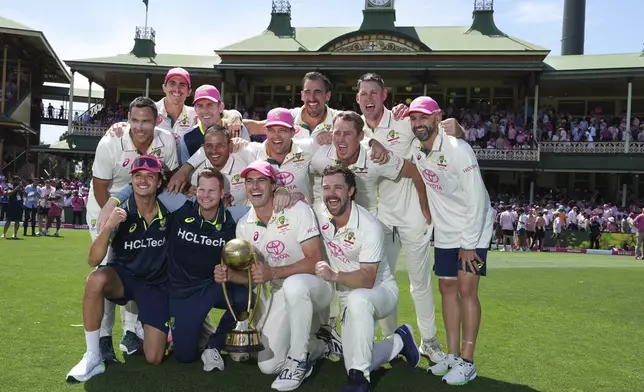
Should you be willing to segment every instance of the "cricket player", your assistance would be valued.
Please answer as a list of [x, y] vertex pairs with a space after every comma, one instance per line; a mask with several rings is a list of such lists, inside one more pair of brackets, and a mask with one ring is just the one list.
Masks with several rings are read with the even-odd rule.
[[441, 111], [437, 103], [429, 97], [419, 97], [410, 104], [410, 121], [417, 139], [414, 143], [416, 154], [414, 161], [425, 182], [434, 226], [435, 265], [434, 270], [439, 280], [439, 287], [442, 298], [442, 309], [448, 344], [448, 356], [429, 369], [433, 374], [443, 376], [443, 381], [452, 385], [463, 385], [476, 378], [477, 373], [474, 364], [474, 351], [480, 323], [481, 307], [478, 296], [479, 278], [486, 275], [486, 261], [487, 251], [492, 232], [492, 221], [489, 217], [490, 200], [481, 176], [476, 156], [467, 142], [448, 135], [440, 128]]
[[[424, 183], [419, 175], [413, 178], [400, 177], [396, 179], [380, 181], [374, 192], [377, 199], [377, 217], [385, 226], [385, 245], [386, 259], [394, 273], [401, 246], [405, 249], [410, 285], [410, 290], [417, 316], [417, 323], [422, 338], [420, 348], [421, 354], [436, 363], [445, 356], [436, 335], [434, 300], [430, 270], [430, 242], [433, 229], [426, 200]], [[360, 106], [365, 124], [364, 132], [369, 137], [375, 138], [397, 157], [410, 161], [413, 156], [412, 143], [415, 138], [408, 118], [398, 120], [394, 119], [393, 113], [383, 105], [388, 96], [383, 78], [374, 73], [366, 73], [358, 79], [356, 101]], [[397, 312], [393, 312], [389, 317], [380, 322], [385, 333], [393, 331], [398, 325]]]
[[[111, 196], [122, 190], [130, 181], [129, 168], [134, 160], [141, 154], [150, 154], [158, 157], [163, 165], [170, 171], [177, 170], [178, 164], [175, 137], [168, 132], [155, 127], [158, 114], [156, 105], [151, 99], [144, 97], [138, 97], [130, 104], [128, 116], [128, 123], [122, 136], [116, 137], [106, 135], [100, 141], [97, 147], [95, 158], [92, 169], [92, 179], [87, 206], [87, 221], [92, 242], [99, 236], [96, 223], [101, 209]], [[121, 308], [121, 317], [124, 335], [119, 348], [128, 355], [135, 353], [140, 349], [140, 338], [137, 334], [137, 320], [135, 304], [129, 304], [127, 310]], [[111, 337], [114, 324], [114, 314], [115, 304], [107, 300], [104, 307], [105, 313], [101, 329], [101, 353], [106, 361], [116, 361]], [[102, 264], [108, 262], [106, 257]]]
[[[258, 353], [258, 363], [260, 371], [265, 374], [279, 374], [272, 385], [273, 389], [284, 391], [296, 389], [311, 374], [314, 362], [325, 354], [330, 343], [316, 338], [317, 331], [328, 319], [329, 305], [333, 297], [333, 286], [315, 276], [315, 265], [321, 258], [321, 251], [318, 225], [312, 209], [303, 202], [297, 202], [292, 208], [288, 208], [279, 213], [274, 212], [273, 197], [278, 181], [274, 168], [266, 161], [259, 160], [251, 163], [242, 173], [246, 185], [247, 197], [252, 205], [251, 210], [237, 223], [237, 237], [249, 241], [253, 246], [260, 262], [252, 266], [253, 281], [258, 284], [271, 284], [271, 296], [262, 298], [258, 309], [259, 321], [256, 325], [261, 332], [265, 350]], [[230, 275], [234, 271], [228, 270], [229, 280], [233, 279]]]
[[[108, 262], [90, 273], [86, 283], [83, 301], [83, 319], [86, 343], [86, 352], [81, 360], [67, 375], [67, 381], [84, 382], [106, 370], [100, 347], [100, 327], [104, 309], [104, 301], [108, 300], [123, 306], [130, 301], [138, 303], [139, 315], [146, 336], [143, 345], [146, 361], [151, 364], [160, 364], [164, 357], [168, 331], [167, 323], [169, 319], [167, 284], [167, 245], [168, 229], [166, 219], [169, 211], [155, 197], [162, 184], [161, 161], [155, 155], [142, 155], [132, 159], [130, 174], [134, 193], [126, 202], [123, 208], [117, 208], [112, 212], [103, 229], [94, 240], [90, 249], [88, 264], [93, 267], [99, 266], [107, 256]], [[131, 111], [135, 118], [136, 111]]]
[[324, 169], [322, 182], [326, 218], [321, 227], [322, 238], [329, 254], [329, 263], [321, 261], [316, 264], [316, 275], [321, 279], [335, 284], [342, 306], [342, 336], [344, 360], [348, 376], [348, 383], [341, 391], [369, 391], [370, 372], [401, 354], [405, 357], [410, 367], [415, 368], [420, 360], [420, 353], [414, 340], [412, 328], [408, 325], [401, 326], [390, 336], [378, 343], [374, 343], [376, 322], [396, 311], [399, 295], [399, 290], [387, 263], [383, 262], [384, 252], [384, 235], [381, 224], [376, 217], [354, 201], [358, 191], [356, 174], [349, 168], [343, 165], [334, 165]]

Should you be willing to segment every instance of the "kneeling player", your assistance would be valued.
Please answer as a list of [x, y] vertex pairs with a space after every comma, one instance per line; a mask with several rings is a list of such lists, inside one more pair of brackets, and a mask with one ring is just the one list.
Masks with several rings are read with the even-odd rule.
[[266, 349], [258, 353], [258, 366], [264, 374], [279, 374], [271, 387], [278, 390], [294, 390], [312, 373], [312, 363], [324, 355], [329, 344], [339, 344], [339, 342], [327, 342], [317, 339], [315, 334], [328, 319], [329, 306], [333, 296], [333, 287], [314, 275], [315, 264], [321, 259], [319, 229], [312, 209], [301, 201], [279, 213], [274, 213], [274, 202], [273, 191], [277, 183], [274, 169], [267, 161], [255, 161], [242, 172], [248, 199], [252, 205], [250, 210], [237, 224], [237, 237], [249, 241], [253, 246], [261, 262], [252, 266], [253, 279], [258, 284], [271, 282], [271, 299], [263, 298], [258, 311], [262, 316], [257, 324], [262, 332], [262, 341]]
[[122, 306], [131, 300], [137, 303], [139, 310], [139, 318], [144, 327], [145, 338], [143, 346], [146, 359], [150, 364], [160, 364], [164, 357], [168, 328], [166, 323], [169, 319], [166, 264], [168, 231], [166, 224], [167, 209], [157, 201], [157, 191], [161, 186], [161, 162], [153, 155], [142, 155], [135, 159], [130, 172], [134, 193], [126, 202], [123, 209], [118, 208], [113, 211], [104, 228], [90, 248], [89, 261], [90, 266], [95, 267], [99, 265], [107, 253], [111, 241], [111, 252], [108, 259], [108, 265], [92, 272], [87, 279], [83, 301], [83, 313], [87, 350], [82, 359], [67, 375], [67, 380], [84, 382], [96, 375], [104, 372], [105, 368], [99, 347], [99, 329], [103, 315], [105, 298]]
[[342, 307], [342, 336], [344, 360], [348, 375], [348, 383], [341, 391], [346, 392], [368, 391], [370, 372], [402, 353], [412, 368], [417, 366], [420, 360], [420, 352], [414, 340], [411, 327], [406, 324], [396, 329], [395, 333], [381, 342], [374, 344], [376, 321], [383, 319], [395, 311], [399, 296], [399, 291], [388, 264], [382, 261], [384, 256], [383, 242], [384, 236], [380, 223], [373, 215], [353, 201], [356, 195], [356, 175], [349, 169], [343, 166], [329, 166], [323, 171], [322, 186], [326, 218], [321, 227], [321, 231], [331, 265], [323, 261], [317, 262], [316, 273], [321, 279], [335, 283]]

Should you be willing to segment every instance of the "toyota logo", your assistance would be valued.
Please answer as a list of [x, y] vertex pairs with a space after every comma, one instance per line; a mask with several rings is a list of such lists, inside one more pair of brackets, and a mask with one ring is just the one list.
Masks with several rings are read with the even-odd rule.
[[266, 251], [271, 254], [276, 256], [281, 254], [284, 252], [285, 248], [285, 244], [277, 239], [266, 244]]
[[280, 172], [276, 174], [276, 178], [278, 181], [278, 185], [283, 186], [291, 184], [294, 180], [294, 176], [292, 173], [288, 172]]
[[439, 178], [437, 174], [430, 170], [426, 169], [422, 172], [422, 174], [424, 178], [427, 183], [432, 184], [439, 182]]
[[329, 241], [327, 244], [331, 252], [332, 256], [342, 258], [340, 257], [345, 257], [344, 252], [340, 245], [337, 244], [333, 242]]

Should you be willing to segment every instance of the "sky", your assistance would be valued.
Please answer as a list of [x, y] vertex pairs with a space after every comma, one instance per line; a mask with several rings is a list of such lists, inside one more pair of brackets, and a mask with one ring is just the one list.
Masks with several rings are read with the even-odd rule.
[[[55, 5], [34, 7], [34, 2], [17, 2], [13, 0], [0, 0], [0, 15], [43, 32], [61, 60], [69, 60], [111, 56], [132, 50], [135, 27], [145, 24], [145, 6], [142, 1], [134, 0], [89, 1], [85, 0], [56, 0]], [[270, 20], [271, 0], [237, 0], [233, 3], [220, 0], [149, 0], [148, 25], [156, 30], [156, 53], [211, 54], [216, 49], [258, 34], [265, 30]], [[644, 44], [644, 24], [641, 20], [641, 0], [586, 0], [585, 54], [641, 52]], [[550, 49], [552, 55], [560, 55], [564, 0], [495, 0], [494, 4], [496, 25], [507, 34]], [[474, 0], [396, 0], [396, 25], [401, 26], [470, 26]], [[292, 7], [292, 25], [296, 27], [343, 26], [360, 26], [364, 0], [289, 0]], [[56, 127], [43, 127], [42, 140], [47, 143], [57, 140], [62, 131]], [[77, 77], [75, 87], [87, 89], [88, 83], [85, 78]]]

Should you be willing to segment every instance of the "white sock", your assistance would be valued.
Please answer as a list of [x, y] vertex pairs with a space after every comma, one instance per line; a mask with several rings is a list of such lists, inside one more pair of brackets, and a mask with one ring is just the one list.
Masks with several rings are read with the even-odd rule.
[[91, 352], [99, 356], [101, 355], [100, 352], [99, 344], [100, 336], [100, 330], [90, 331], [85, 331], [85, 335], [87, 350], [89, 352]]

